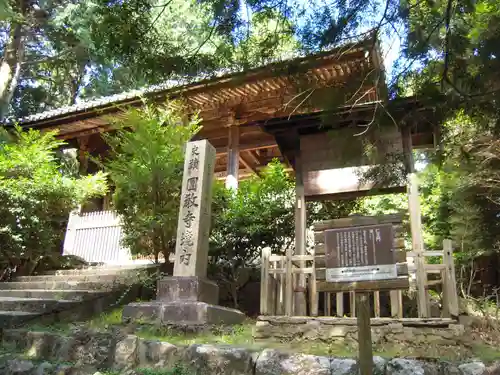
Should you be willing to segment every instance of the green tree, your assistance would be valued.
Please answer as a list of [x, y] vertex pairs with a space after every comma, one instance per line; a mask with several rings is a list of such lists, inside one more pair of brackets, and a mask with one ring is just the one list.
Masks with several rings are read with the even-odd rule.
[[238, 307], [238, 292], [250, 279], [251, 273], [259, 267], [262, 249], [268, 247], [275, 253], [283, 253], [288, 247], [293, 246], [294, 234], [294, 185], [293, 181], [279, 162], [271, 162], [262, 172], [260, 177], [254, 177], [240, 182], [238, 190], [234, 191], [226, 188], [221, 184], [215, 184], [212, 212], [212, 229], [210, 239], [210, 251], [209, 274], [227, 287], [230, 291], [234, 306]]
[[[259, 277], [256, 273], [259, 269], [262, 250], [269, 247], [274, 254], [285, 254], [288, 249], [295, 249], [295, 182], [279, 161], [273, 161], [257, 176], [241, 181], [236, 191], [226, 189], [221, 183], [215, 184], [212, 211], [212, 228], [210, 240], [210, 251], [209, 274], [227, 287], [230, 292], [234, 306], [238, 307], [238, 294], [247, 282]], [[307, 202], [308, 225], [318, 220], [333, 219], [346, 216], [358, 205], [354, 200], [331, 202]]]
[[114, 187], [113, 200], [114, 207], [122, 219], [124, 234], [124, 244], [135, 254], [154, 256], [156, 263], [161, 252], [168, 260], [169, 253], [173, 251], [177, 225], [181, 188], [185, 144], [198, 131], [198, 118], [187, 119], [179, 102], [168, 102], [164, 105], [145, 105], [141, 108], [127, 109], [119, 120], [111, 119], [118, 130], [113, 134], [105, 134], [104, 138], [110, 148], [109, 154], [102, 164]]
[[2, 245], [0, 248], [2, 267], [10, 269], [18, 268], [19, 274], [31, 274], [43, 258], [60, 254], [61, 244], [70, 212], [87, 199], [96, 196], [103, 195], [107, 189], [105, 176], [102, 172], [92, 176], [77, 178], [65, 175], [61, 171], [61, 164], [57, 157], [57, 150], [65, 144], [55, 138], [55, 133], [42, 133], [32, 130], [25, 132], [17, 129], [11, 137], [2, 137], [7, 140], [0, 144], [0, 241]]

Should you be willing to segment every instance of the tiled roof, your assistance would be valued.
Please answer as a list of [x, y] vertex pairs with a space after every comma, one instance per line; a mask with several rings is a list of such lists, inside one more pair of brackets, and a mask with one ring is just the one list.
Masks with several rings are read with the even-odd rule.
[[[8, 118], [4, 121], [8, 124], [13, 124], [28, 125], [40, 121], [55, 118], [61, 116], [75, 114], [91, 110], [96, 110], [102, 107], [109, 106], [113, 104], [120, 104], [127, 101], [138, 99], [142, 96], [158, 94], [171, 90], [180, 90], [184, 87], [192, 84], [201, 83], [206, 80], [210, 80], [225, 77], [229, 78], [233, 74], [243, 73], [244, 71], [240, 69], [222, 69], [210, 75], [206, 74], [187, 78], [181, 78], [168, 80], [159, 84], [148, 86], [143, 88], [80, 102], [73, 105], [60, 107], [55, 109], [42, 112], [30, 115], [20, 118]], [[276, 60], [251, 70], [252, 71], [262, 70], [275, 64], [290, 62], [297, 59], [306, 58], [313, 58], [319, 55], [304, 56], [303, 54], [294, 54], [282, 59]], [[341, 50], [345, 52], [361, 46], [367, 42], [367, 40], [350, 43], [319, 54], [329, 53], [328, 54]]]

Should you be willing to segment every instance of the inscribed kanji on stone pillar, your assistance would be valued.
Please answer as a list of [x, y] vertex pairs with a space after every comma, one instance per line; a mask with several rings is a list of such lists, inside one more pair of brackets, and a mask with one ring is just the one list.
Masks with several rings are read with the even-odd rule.
[[210, 228], [212, 187], [216, 152], [214, 147], [206, 140], [187, 142], [183, 179], [177, 234], [174, 269], [174, 276], [193, 276], [206, 277], [207, 269], [209, 233]]

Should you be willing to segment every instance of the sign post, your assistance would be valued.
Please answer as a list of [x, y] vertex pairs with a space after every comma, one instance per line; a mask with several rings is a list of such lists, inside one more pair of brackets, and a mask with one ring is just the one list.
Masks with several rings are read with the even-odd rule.
[[[396, 261], [393, 250], [393, 228], [391, 224], [364, 226], [325, 230], [326, 258], [326, 282], [345, 282], [351, 283], [361, 281], [367, 281], [376, 284], [379, 280], [396, 279], [397, 275]], [[360, 375], [372, 375], [373, 367], [373, 354], [371, 337], [370, 314], [370, 300], [368, 291], [356, 292], [356, 301]]]

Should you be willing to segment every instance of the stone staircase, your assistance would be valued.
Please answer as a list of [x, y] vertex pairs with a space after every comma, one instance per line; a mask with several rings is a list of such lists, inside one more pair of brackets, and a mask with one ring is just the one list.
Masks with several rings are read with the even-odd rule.
[[128, 303], [140, 296], [140, 275], [151, 274], [157, 270], [155, 265], [128, 265], [126, 266], [97, 266], [80, 269], [55, 271], [47, 275], [19, 277], [10, 282], [0, 282], [0, 328], [13, 328], [32, 322], [48, 323], [61, 320], [82, 320], [103, 312], [114, 305]]

